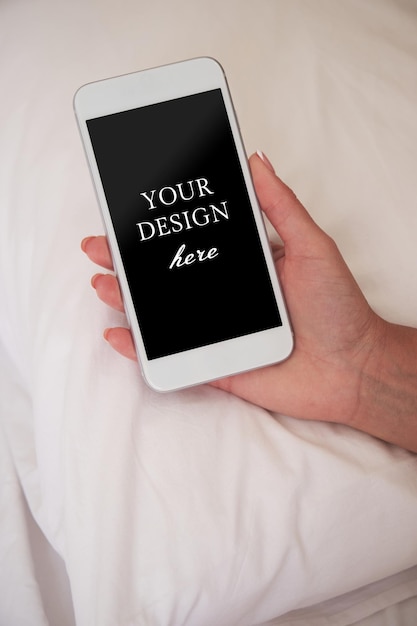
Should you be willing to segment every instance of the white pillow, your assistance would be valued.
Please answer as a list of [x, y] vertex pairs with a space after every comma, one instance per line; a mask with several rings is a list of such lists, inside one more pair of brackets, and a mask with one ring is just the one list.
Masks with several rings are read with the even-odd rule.
[[[73, 92], [85, 81], [201, 54], [217, 56], [227, 70], [248, 149], [263, 147], [318, 220], [336, 239], [373, 305], [383, 314], [416, 325], [415, 248], [414, 169], [417, 140], [413, 104], [417, 87], [408, 80], [415, 68], [414, 31], [416, 16], [386, 1], [373, 8], [359, 3], [265, 3], [181, 2], [163, 5], [140, 2], [22, 2], [0, 6], [0, 68], [4, 90], [0, 105], [0, 165], [2, 226], [0, 232], [0, 338], [20, 374], [22, 389], [31, 399], [31, 413], [25, 415], [31, 449], [21, 450], [21, 426], [5, 417], [7, 436], [31, 511], [47, 539], [63, 558], [68, 572], [77, 624], [136, 624], [249, 625], [269, 620], [293, 610], [317, 604], [417, 565], [417, 465], [416, 456], [341, 426], [302, 422], [270, 413], [206, 386], [161, 396], [144, 386], [136, 365], [114, 354], [100, 336], [103, 328], [125, 320], [98, 303], [88, 281], [94, 269], [78, 248], [82, 236], [103, 231], [71, 107]], [[411, 569], [406, 580], [416, 581], [416, 569]], [[398, 35], [388, 29], [392, 22], [398, 26]]]

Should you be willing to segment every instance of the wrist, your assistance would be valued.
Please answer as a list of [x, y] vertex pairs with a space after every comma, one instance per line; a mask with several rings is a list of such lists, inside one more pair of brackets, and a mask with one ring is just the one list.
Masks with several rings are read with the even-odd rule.
[[386, 441], [417, 452], [417, 330], [407, 327], [389, 323], [375, 315], [368, 337], [369, 353], [359, 377], [358, 409], [352, 417], [349, 425]]

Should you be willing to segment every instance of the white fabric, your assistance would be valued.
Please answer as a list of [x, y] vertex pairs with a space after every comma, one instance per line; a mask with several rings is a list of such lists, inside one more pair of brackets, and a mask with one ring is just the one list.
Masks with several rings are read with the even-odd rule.
[[[306, 423], [272, 414], [206, 386], [163, 396], [146, 389], [135, 365], [114, 354], [100, 336], [103, 328], [124, 320], [98, 303], [88, 283], [94, 269], [78, 248], [82, 236], [103, 231], [72, 111], [72, 94], [84, 82], [198, 55], [218, 57], [227, 73], [248, 152], [262, 147], [323, 228], [333, 235], [372, 305], [387, 318], [417, 326], [416, 251], [417, 76], [416, 11], [415, 2], [304, 0], [263, 2], [98, 0], [3, 0], [0, 6], [0, 224], [0, 339], [2, 352], [0, 542], [0, 589], [0, 625], [73, 624], [68, 584], [77, 625], [247, 626], [269, 621], [276, 624], [345, 625], [417, 594], [417, 456], [348, 429], [324, 423]], [[59, 557], [48, 559], [46, 539]], [[50, 602], [54, 592], [63, 602]]]

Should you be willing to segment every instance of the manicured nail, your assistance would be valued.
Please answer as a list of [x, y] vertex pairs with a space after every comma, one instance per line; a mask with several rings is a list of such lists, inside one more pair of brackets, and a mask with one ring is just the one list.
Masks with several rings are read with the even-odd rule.
[[274, 167], [273, 166], [269, 159], [266, 156], [261, 150], [257, 150], [257, 154], [259, 157], [268, 168], [271, 171], [275, 173]]
[[97, 279], [103, 275], [103, 274], [98, 273], [94, 275], [93, 275], [91, 279], [91, 283], [92, 287], [96, 289], [96, 283]]
[[94, 239], [94, 237], [93, 236], [89, 236], [85, 238], [81, 241], [81, 247], [82, 251], [86, 253], [86, 249], [87, 245], [90, 240]]

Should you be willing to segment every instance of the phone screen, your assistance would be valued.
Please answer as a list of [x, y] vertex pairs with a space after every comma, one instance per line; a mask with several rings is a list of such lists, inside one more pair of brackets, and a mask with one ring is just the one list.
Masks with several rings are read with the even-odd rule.
[[216, 89], [89, 120], [87, 125], [148, 359], [154, 359], [268, 329], [282, 325], [221, 91]]

